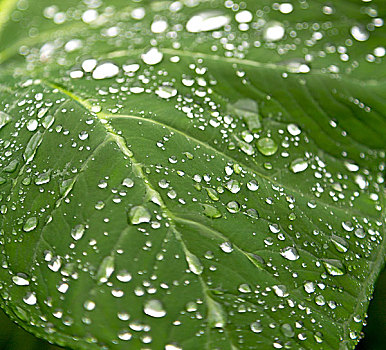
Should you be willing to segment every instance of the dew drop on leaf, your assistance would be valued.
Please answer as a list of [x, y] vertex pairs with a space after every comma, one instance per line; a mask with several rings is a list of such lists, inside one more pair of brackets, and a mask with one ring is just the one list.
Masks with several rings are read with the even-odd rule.
[[151, 220], [151, 214], [149, 210], [143, 206], [134, 206], [129, 212], [129, 220], [131, 224], [136, 225], [143, 223], [149, 223]]
[[162, 301], [160, 301], [156, 299], [151, 299], [147, 301], [146, 301], [144, 305], [144, 313], [149, 316], [157, 318], [161, 318], [165, 316], [166, 314], [166, 312], [161, 302]]

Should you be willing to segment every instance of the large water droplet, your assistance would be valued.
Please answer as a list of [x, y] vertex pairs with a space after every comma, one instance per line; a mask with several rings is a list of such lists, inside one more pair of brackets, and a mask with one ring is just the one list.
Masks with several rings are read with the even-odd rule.
[[177, 95], [177, 89], [172, 86], [168, 85], [162, 85], [158, 87], [158, 88], [155, 92], [158, 96], [164, 99], [168, 99]]
[[338, 251], [342, 253], [347, 252], [348, 248], [348, 244], [346, 240], [343, 238], [336, 235], [332, 234], [331, 239], [331, 241], [334, 245], [337, 250]]
[[160, 300], [152, 299], [147, 301], [146, 300], [144, 307], [144, 313], [152, 317], [159, 318], [164, 317], [166, 314], [166, 312]]
[[239, 192], [241, 188], [240, 184], [238, 180], [231, 180], [227, 182], [226, 187], [229, 191], [235, 194]]
[[27, 275], [26, 275], [22, 273], [19, 273], [13, 276], [12, 275], [12, 280], [16, 285], [21, 286], [28, 286], [30, 283]]
[[284, 27], [281, 23], [277, 22], [269, 22], [266, 26], [264, 30], [264, 39], [268, 41], [276, 41], [280, 40], [284, 37], [285, 31]]
[[151, 220], [151, 214], [149, 210], [143, 206], [136, 206], [132, 208], [131, 209], [129, 213], [129, 219], [131, 224], [136, 225], [143, 223], [149, 223]]
[[114, 271], [115, 267], [114, 266], [114, 256], [108, 256], [103, 259], [103, 260], [100, 265], [97, 273], [96, 278], [100, 283], [104, 283], [108, 281], [109, 277], [111, 276]]
[[213, 10], [209, 10], [207, 11], [201, 12], [195, 15], [189, 19], [186, 25], [187, 32], [195, 33], [209, 31], [217, 30], [226, 25], [230, 22], [230, 18], [222, 13], [224, 12]]
[[263, 330], [263, 328], [260, 322], [257, 321], [250, 324], [250, 326], [251, 330], [255, 333], [261, 333]]
[[119, 74], [119, 67], [113, 63], [109, 62], [106, 62], [96, 67], [92, 74], [92, 78], [99, 80], [104, 79], [111, 78]]
[[262, 138], [257, 141], [257, 147], [260, 153], [261, 153], [266, 156], [270, 156], [275, 154], [276, 153], [278, 149], [278, 145], [277, 144], [273, 139], [265, 137], [266, 138]]
[[369, 34], [365, 28], [361, 26], [353, 26], [350, 31], [352, 36], [358, 41], [365, 41], [369, 38]]
[[220, 211], [214, 206], [207, 204], [202, 204], [203, 210], [204, 215], [208, 217], [208, 218], [215, 219], [222, 217], [222, 215]]
[[10, 116], [4, 112], [0, 111], [0, 129], [2, 129], [5, 125], [9, 123], [11, 119], [11, 116]]
[[291, 338], [294, 337], [295, 333], [291, 325], [287, 323], [283, 324], [282, 324], [280, 329], [284, 336]]
[[79, 224], [74, 227], [71, 232], [71, 235], [74, 240], [78, 240], [82, 238], [84, 234], [85, 230], [85, 226], [83, 224]]
[[282, 249], [280, 253], [282, 256], [288, 260], [293, 261], [298, 259], [299, 257], [299, 255], [295, 247], [287, 247], [283, 249]]
[[25, 222], [23, 226], [23, 230], [26, 232], [29, 232], [33, 230], [37, 227], [38, 223], [38, 221], [37, 217], [29, 217]]
[[337, 276], [344, 275], [345, 273], [345, 267], [341, 261], [336, 259], [325, 259], [322, 261], [325, 268], [328, 273], [333, 276]]
[[150, 48], [146, 53], [142, 54], [141, 59], [142, 57], [143, 62], [149, 65], [153, 65], [157, 64], [161, 62], [163, 58], [163, 53], [158, 50], [157, 48], [153, 47], [154, 48]]
[[304, 159], [298, 158], [300, 159], [296, 159], [290, 163], [290, 169], [293, 173], [297, 173], [305, 171], [308, 167], [308, 163]]
[[187, 260], [190, 271], [192, 271], [194, 274], [199, 275], [203, 273], [204, 268], [199, 258], [195, 255], [188, 251], [184, 253], [186, 254], [186, 259]]

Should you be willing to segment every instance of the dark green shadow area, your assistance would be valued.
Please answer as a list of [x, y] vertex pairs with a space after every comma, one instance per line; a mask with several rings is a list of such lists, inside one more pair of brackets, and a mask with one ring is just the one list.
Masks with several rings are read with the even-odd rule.
[[364, 340], [363, 338], [358, 345], [356, 350], [385, 350], [386, 320], [386, 268], [380, 275], [377, 281], [373, 299], [369, 307], [368, 313], [369, 315], [367, 325], [363, 330], [365, 334]]
[[58, 350], [63, 349], [55, 346], [54, 346], [43, 340], [41, 340], [30, 334], [25, 331], [10, 320], [4, 313], [0, 308], [0, 350]]

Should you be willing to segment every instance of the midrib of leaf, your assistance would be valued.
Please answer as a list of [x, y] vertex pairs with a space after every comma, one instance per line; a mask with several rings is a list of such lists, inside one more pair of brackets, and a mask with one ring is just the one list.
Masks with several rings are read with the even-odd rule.
[[[63, 87], [45, 80], [45, 84], [59, 91], [78, 103], [90, 113], [96, 114], [101, 123], [124, 155], [129, 158], [132, 164], [133, 172], [137, 174], [143, 181], [147, 189], [158, 194], [161, 204], [161, 209], [165, 216], [168, 220], [172, 231], [176, 240], [180, 243], [186, 258], [188, 250], [180, 232], [176, 226], [176, 222], [184, 223], [191, 226], [195, 226], [207, 232], [211, 235], [226, 241], [229, 239], [213, 229], [206, 226], [201, 223], [177, 216], [169, 210], [163, 201], [160, 193], [154, 187], [151, 182], [142, 170], [142, 164], [137, 161], [131, 151], [127, 146], [124, 138], [116, 133], [110, 124], [107, 123], [106, 118], [113, 116], [108, 114], [91, 112], [91, 105], [88, 101], [84, 100], [72, 92], [67, 90]], [[206, 301], [207, 306], [210, 307], [212, 302], [216, 302], [211, 297], [209, 288], [200, 275], [195, 275], [201, 284], [204, 297], [211, 299]], [[361, 291], [361, 295], [366, 296], [366, 287], [372, 283], [379, 270], [375, 270], [365, 281], [365, 287]], [[232, 242], [234, 248], [252, 263], [255, 265], [247, 253], [242, 249]], [[293, 298], [298, 302], [303, 301], [303, 296], [296, 290], [291, 290]], [[382, 264], [383, 251], [378, 253], [376, 260], [378, 269]], [[326, 316], [322, 311], [317, 309], [310, 305], [307, 306], [316, 314], [318, 314], [325, 318]], [[199, 140], [195, 139], [193, 140], [209, 148], [214, 152], [220, 153], [217, 149], [213, 148]], [[156, 121], [136, 116], [125, 116], [143, 121], [146, 120], [154, 122]], [[343, 323], [337, 322], [327, 316], [332, 323], [346, 325], [347, 321]], [[357, 301], [356, 309], [360, 306], [364, 299]], [[160, 126], [169, 128], [169, 126], [156, 122]], [[261, 174], [267, 181], [272, 182], [271, 179]], [[343, 210], [343, 208], [331, 206], [335, 209]], [[231, 158], [227, 155], [222, 153], [223, 157]], [[311, 255], [315, 258], [310, 252], [301, 250]], [[253, 169], [249, 168], [251, 172], [257, 172]], [[228, 335], [230, 342], [232, 338]], [[190, 136], [185, 134], [186, 138]], [[289, 237], [293, 243], [292, 237]], [[124, 234], [123, 230], [120, 235]], [[298, 191], [297, 194], [301, 195]], [[176, 128], [176, 132], [179, 132]]]
[[[143, 171], [142, 166], [135, 158], [133, 154], [127, 146], [124, 138], [116, 133], [114, 129], [108, 124], [103, 122], [103, 117], [97, 117], [101, 120], [101, 124], [105, 127], [106, 131], [115, 142], [123, 154], [131, 161], [133, 173], [137, 174], [142, 179], [146, 189], [150, 192], [157, 193], [159, 197], [161, 210], [168, 220], [172, 231], [176, 240], [180, 243], [185, 255], [185, 259], [187, 262], [188, 250], [180, 232], [178, 230], [176, 226], [176, 217], [169, 210], [163, 201], [159, 192], [154, 187]], [[211, 308], [216, 304], [216, 300], [212, 299], [209, 293], [209, 288], [201, 276], [194, 274], [198, 279], [202, 288], [202, 292], [208, 308], [208, 314], [211, 314]], [[74, 94], [57, 85], [50, 83], [46, 83], [56, 89], [57, 89], [80, 104], [91, 113], [91, 107], [89, 103], [83, 100]], [[231, 344], [236, 349], [238, 349], [234, 345], [225, 325], [224, 329]]]

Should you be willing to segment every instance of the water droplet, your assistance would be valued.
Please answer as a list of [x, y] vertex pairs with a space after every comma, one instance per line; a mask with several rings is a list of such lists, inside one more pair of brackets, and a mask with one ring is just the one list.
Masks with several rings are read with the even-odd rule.
[[231, 242], [226, 241], [226, 242], [221, 243], [220, 246], [221, 250], [226, 253], [231, 253], [233, 250], [233, 246]]
[[315, 284], [313, 282], [309, 281], [308, 281], [306, 282], [305, 282], [303, 286], [305, 291], [310, 294], [315, 292]]
[[114, 77], [114, 76], [118, 75], [119, 71], [119, 67], [113, 63], [109, 62], [106, 62], [96, 67], [92, 74], [92, 77], [97, 80], [105, 79]]
[[261, 333], [263, 330], [263, 328], [260, 322], [257, 321], [250, 324], [250, 326], [251, 330], [255, 333]]
[[38, 175], [34, 182], [35, 182], [36, 185], [42, 185], [48, 183], [50, 180], [51, 171], [47, 171], [47, 172], [42, 173]]
[[231, 180], [227, 182], [226, 187], [229, 191], [235, 194], [239, 192], [241, 188], [240, 184], [238, 180]]
[[350, 232], [354, 230], [354, 226], [353, 226], [352, 222], [348, 221], [344, 221], [346, 222], [342, 222], [342, 225], [343, 229], [347, 231], [348, 232]]
[[347, 241], [343, 238], [332, 234], [331, 239], [331, 241], [334, 245], [338, 252], [344, 253], [347, 252], [348, 248], [348, 244]]
[[120, 282], [124, 282], [125, 283], [131, 281], [132, 277], [130, 273], [125, 270], [123, 270], [118, 272], [116, 278], [117, 276], [117, 278]]
[[37, 299], [35, 294], [31, 292], [28, 292], [24, 298], [23, 299], [23, 300], [26, 304], [31, 305], [31, 306], [36, 304], [37, 303]]
[[293, 173], [297, 173], [305, 171], [308, 167], [308, 163], [304, 159], [298, 158], [300, 159], [296, 159], [290, 163], [290, 168]]
[[81, 131], [78, 136], [80, 140], [84, 141], [85, 140], [89, 137], [89, 135], [87, 131]]
[[103, 259], [103, 260], [100, 265], [98, 271], [96, 275], [96, 279], [101, 283], [103, 283], [107, 282], [109, 278], [112, 274], [113, 273], [115, 268], [114, 265], [114, 256], [108, 256]]
[[334, 259], [325, 259], [322, 261], [325, 268], [328, 273], [333, 276], [337, 276], [344, 275], [345, 273], [345, 268], [343, 264], [340, 260]]
[[251, 191], [257, 191], [259, 187], [259, 185], [257, 181], [255, 180], [250, 180], [247, 184], [247, 188]]
[[197, 14], [190, 18], [187, 23], [186, 26], [187, 31], [192, 33], [196, 33], [216, 30], [230, 23], [230, 18], [222, 13], [224, 12], [213, 10], [207, 10], [209, 11], [204, 11]]
[[74, 227], [71, 232], [71, 235], [74, 240], [78, 240], [82, 238], [84, 234], [85, 230], [85, 226], [83, 224], [79, 224]]
[[246, 283], [242, 283], [244, 284], [240, 284], [238, 288], [238, 291], [242, 293], [250, 293], [252, 292], [251, 287]]
[[27, 127], [28, 130], [32, 132], [36, 130], [38, 126], [38, 121], [35, 119], [30, 119], [27, 123], [26, 127]]
[[344, 164], [347, 169], [352, 172], [357, 172], [359, 170], [359, 166], [356, 164], [351, 162], [345, 161]]
[[92, 300], [88, 300], [86, 301], [85, 301], [83, 305], [84, 307], [87, 311], [91, 311], [95, 309], [96, 305], [95, 302], [91, 301]]
[[38, 223], [38, 221], [37, 217], [31, 217], [27, 219], [24, 224], [23, 229], [25, 232], [29, 232], [33, 230], [37, 227]]
[[15, 274], [17, 275], [12, 276], [12, 280], [16, 285], [21, 286], [28, 286], [30, 283], [27, 275], [22, 273]]
[[31, 137], [26, 146], [23, 156], [24, 159], [27, 164], [31, 161], [32, 161], [38, 148], [42, 141], [42, 137], [43, 135], [42, 133], [38, 131]]
[[280, 329], [284, 336], [291, 338], [294, 337], [295, 333], [291, 325], [287, 323], [283, 324], [282, 324]]
[[122, 340], [127, 341], [131, 339], [132, 338], [132, 334], [127, 330], [123, 330], [118, 333], [118, 338]]
[[268, 41], [276, 41], [280, 40], [284, 37], [285, 31], [285, 30], [282, 24], [278, 22], [269, 22], [266, 26], [264, 32], [264, 39]]
[[163, 53], [158, 50], [157, 48], [153, 47], [154, 48], [150, 48], [146, 53], [142, 54], [141, 59], [142, 57], [143, 62], [149, 65], [153, 65], [157, 64], [161, 62], [163, 58]]
[[287, 247], [283, 249], [282, 249], [280, 253], [282, 256], [288, 260], [293, 261], [297, 260], [299, 257], [299, 255], [295, 247]]
[[222, 217], [222, 215], [220, 211], [215, 207], [211, 205], [207, 204], [202, 204], [203, 210], [204, 215], [208, 217], [209, 218], [216, 219]]
[[168, 28], [168, 24], [165, 20], [161, 19], [157, 20], [154, 20], [151, 25], [151, 31], [156, 34], [161, 33], [163, 33]]
[[87, 73], [88, 73], [92, 72], [95, 68], [97, 64], [97, 60], [95, 59], [87, 59], [83, 61], [81, 67], [82, 65], [82, 69]]
[[369, 38], [369, 34], [365, 28], [361, 26], [353, 26], [350, 31], [352, 36], [358, 41], [363, 42], [361, 41], [365, 41]]
[[231, 213], [236, 213], [240, 211], [240, 204], [238, 202], [234, 201], [229, 201], [231, 202], [228, 202], [226, 206], [228, 211]]
[[243, 11], [238, 12], [235, 16], [236, 21], [239, 23], [248, 23], [252, 21], [253, 17], [252, 13], [251, 12], [247, 10], [243, 10]]
[[289, 295], [287, 291], [287, 289], [285, 285], [275, 285], [272, 287], [275, 293], [278, 297], [287, 297]]
[[11, 119], [12, 119], [10, 115], [9, 115], [4, 112], [0, 111], [0, 129], [2, 129], [5, 125], [9, 123]]
[[197, 256], [193, 254], [188, 251], [186, 251], [185, 254], [186, 254], [186, 258], [190, 271], [192, 271], [195, 275], [199, 275], [203, 273], [204, 268], [200, 260]]
[[151, 299], [151, 300], [146, 301], [144, 307], [144, 313], [151, 317], [160, 318], [165, 316], [166, 315], [166, 311], [165, 311], [161, 302], [161, 301], [155, 299]]
[[158, 87], [158, 88], [155, 92], [158, 96], [164, 99], [168, 99], [173, 97], [177, 95], [177, 89], [176, 89], [172, 86], [166, 85], [162, 85]]
[[131, 224], [136, 225], [143, 223], [149, 223], [151, 220], [151, 214], [149, 210], [143, 206], [136, 206], [132, 208], [131, 209], [129, 213], [129, 219]]
[[288, 124], [287, 127], [287, 131], [293, 136], [297, 136], [301, 134], [301, 129], [295, 124]]
[[279, 6], [279, 11], [284, 14], [287, 14], [292, 12], [293, 10], [293, 5], [290, 3], [281, 3]]
[[265, 138], [258, 139], [257, 143], [257, 147], [260, 153], [261, 153], [266, 156], [270, 156], [275, 154], [276, 153], [278, 149], [278, 145], [277, 144], [273, 139], [265, 137]]

